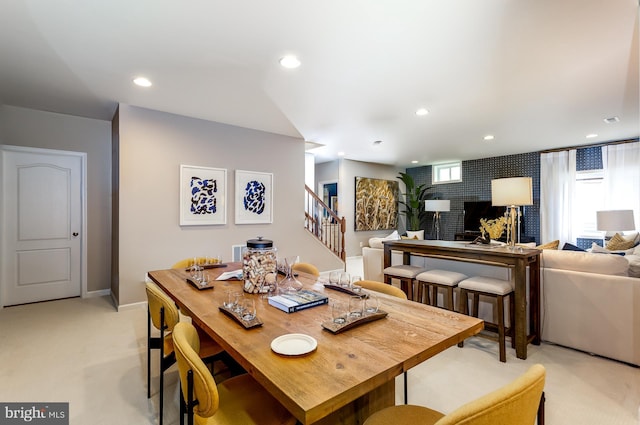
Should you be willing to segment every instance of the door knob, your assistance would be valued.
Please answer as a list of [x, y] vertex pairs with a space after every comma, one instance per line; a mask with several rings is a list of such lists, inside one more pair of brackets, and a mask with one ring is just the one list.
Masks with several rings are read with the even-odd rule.
[[71, 234], [75, 237], [76, 237], [80, 234], [78, 232], [74, 232]]

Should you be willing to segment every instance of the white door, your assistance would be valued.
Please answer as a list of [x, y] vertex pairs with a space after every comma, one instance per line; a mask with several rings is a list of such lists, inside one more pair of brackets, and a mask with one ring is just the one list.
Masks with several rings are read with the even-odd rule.
[[0, 306], [12, 305], [77, 296], [81, 295], [82, 243], [82, 197], [84, 155], [57, 151], [5, 147], [1, 150], [2, 156], [2, 226], [1, 291]]

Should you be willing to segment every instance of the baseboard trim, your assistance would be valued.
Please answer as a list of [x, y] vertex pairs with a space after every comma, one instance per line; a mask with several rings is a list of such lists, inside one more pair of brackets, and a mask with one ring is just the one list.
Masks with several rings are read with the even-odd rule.
[[126, 310], [129, 310], [144, 307], [146, 310], [147, 302], [148, 301], [141, 301], [143, 302], [139, 302], [131, 303], [127, 304], [117, 305], [117, 308], [118, 312]]
[[99, 297], [106, 296], [110, 296], [111, 294], [111, 290], [109, 289], [104, 289], [102, 290], [92, 291], [88, 291], [85, 296], [85, 298]]

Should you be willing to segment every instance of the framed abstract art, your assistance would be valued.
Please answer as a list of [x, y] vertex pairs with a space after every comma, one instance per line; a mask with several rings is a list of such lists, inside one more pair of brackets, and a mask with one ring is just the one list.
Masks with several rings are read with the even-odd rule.
[[235, 224], [244, 224], [273, 223], [272, 213], [273, 209], [273, 174], [271, 173], [235, 170]]
[[184, 165], [180, 165], [180, 226], [197, 225], [215, 225], [226, 224], [226, 169]]
[[394, 181], [362, 177], [355, 177], [355, 231], [361, 231], [397, 229], [398, 211], [399, 183]]

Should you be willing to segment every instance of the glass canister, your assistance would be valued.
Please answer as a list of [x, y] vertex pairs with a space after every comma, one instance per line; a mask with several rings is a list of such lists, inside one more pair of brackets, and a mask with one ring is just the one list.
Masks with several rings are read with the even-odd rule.
[[248, 240], [246, 246], [243, 250], [243, 267], [244, 291], [248, 293], [258, 293], [269, 294], [275, 291], [277, 276], [277, 250], [273, 245], [273, 241], [260, 237]]

